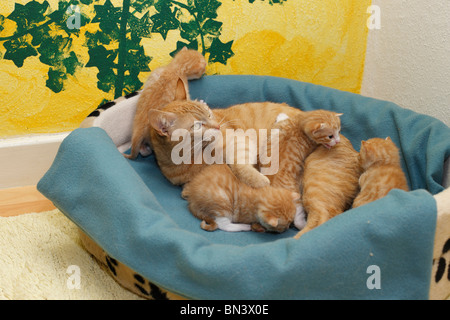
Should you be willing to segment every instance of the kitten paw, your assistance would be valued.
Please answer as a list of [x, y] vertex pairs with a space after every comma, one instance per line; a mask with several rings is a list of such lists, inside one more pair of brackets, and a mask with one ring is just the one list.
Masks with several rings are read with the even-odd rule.
[[152, 154], [152, 150], [149, 145], [144, 145], [142, 146], [141, 146], [140, 150], [140, 154], [144, 157], [146, 157]]
[[277, 117], [276, 119], [276, 123], [289, 119], [289, 116], [288, 115], [284, 113], [280, 113]]
[[259, 176], [256, 176], [247, 182], [248, 185], [254, 188], [262, 188], [270, 185], [270, 180], [265, 176], [261, 174], [257, 175]]
[[253, 223], [251, 226], [251, 230], [254, 232], [263, 233], [267, 230], [260, 224], [258, 223]]

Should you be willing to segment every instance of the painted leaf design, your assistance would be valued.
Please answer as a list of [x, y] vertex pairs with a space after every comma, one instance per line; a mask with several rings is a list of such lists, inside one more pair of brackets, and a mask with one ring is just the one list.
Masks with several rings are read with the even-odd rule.
[[[11, 60], [19, 69], [23, 66], [26, 59], [37, 55], [41, 63], [49, 66], [46, 85], [56, 93], [61, 92], [69, 75], [75, 76], [78, 67], [97, 68], [97, 87], [106, 93], [114, 92], [116, 96], [138, 90], [142, 85], [138, 74], [150, 71], [149, 65], [152, 59], [146, 53], [141, 41], [145, 38], [151, 38], [153, 33], [159, 33], [165, 41], [170, 31], [178, 30], [181, 38], [176, 43], [176, 48], [169, 54], [172, 56], [184, 47], [202, 51], [212, 64], [218, 62], [224, 64], [234, 55], [232, 48], [233, 41], [222, 41], [221, 36], [223, 24], [218, 18], [218, 10], [223, 2], [218, 0], [127, 0], [117, 1], [107, 0], [62, 0], [57, 2], [57, 8], [51, 8], [48, 0], [32, 0], [25, 4], [15, 3], [14, 10], [6, 17], [0, 14], [0, 41], [5, 51], [0, 53], [0, 57], [6, 60]], [[84, 45], [88, 48], [89, 60], [81, 61], [72, 47], [73, 40], [83, 34], [85, 38]], [[68, 20], [78, 18], [78, 28], [68, 27]], [[259, 0], [271, 4], [282, 4], [285, 0]], [[6, 25], [16, 25], [15, 30], [4, 30]], [[16, 24], [4, 24], [8, 18]], [[89, 29], [81, 32], [84, 27], [90, 25]], [[77, 9], [76, 16], [73, 15], [73, 8]], [[248, 0], [250, 4], [257, 0]]]
[[33, 47], [28, 39], [30, 37], [25, 36], [20, 38], [11, 40], [4, 43], [6, 52], [3, 59], [12, 60], [16, 66], [20, 68], [24, 65], [24, 61], [29, 57], [38, 55], [37, 50]]
[[160, 33], [164, 40], [166, 39], [168, 34], [169, 30], [173, 30], [178, 29], [180, 23], [176, 17], [177, 9], [173, 10], [168, 6], [162, 6], [161, 11], [151, 17], [154, 24], [152, 30], [152, 32], [156, 33]]
[[219, 62], [223, 64], [226, 64], [226, 62], [229, 58], [233, 56], [234, 54], [231, 48], [233, 41], [227, 42], [228, 43], [223, 43], [217, 38], [215, 39], [214, 39], [208, 51], [210, 53], [209, 60], [211, 62]]

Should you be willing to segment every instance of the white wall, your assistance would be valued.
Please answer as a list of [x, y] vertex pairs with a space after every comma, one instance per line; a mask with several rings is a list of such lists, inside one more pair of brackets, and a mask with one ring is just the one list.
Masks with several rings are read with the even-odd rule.
[[403, 107], [438, 118], [450, 127], [450, 0], [433, 0], [429, 1], [417, 0], [373, 0], [373, 5], [378, 5], [381, 10], [381, 29], [369, 31], [364, 78], [361, 93], [363, 95], [394, 102]]

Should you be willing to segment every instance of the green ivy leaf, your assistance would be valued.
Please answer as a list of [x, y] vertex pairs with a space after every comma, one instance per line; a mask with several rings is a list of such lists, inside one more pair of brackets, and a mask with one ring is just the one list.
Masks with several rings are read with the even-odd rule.
[[131, 6], [140, 13], [154, 5], [154, 0], [135, 0], [131, 2]]
[[185, 47], [189, 48], [187, 49], [198, 50], [198, 41], [196, 40], [191, 41], [193, 42], [187, 43], [180, 41], [178, 41], [176, 45], [177, 46], [176, 50], [172, 51], [170, 54], [171, 57], [174, 57], [179, 51]]
[[29, 33], [32, 37], [32, 41], [31, 44], [35, 47], [39, 47], [44, 39], [49, 37], [50, 31], [50, 27], [48, 26], [44, 26], [44, 27], [32, 29]]
[[202, 28], [205, 33], [216, 36], [220, 36], [223, 23], [212, 19], [208, 19], [203, 25]]
[[62, 91], [64, 87], [64, 82], [67, 78], [67, 75], [63, 72], [59, 70], [53, 69], [55, 68], [50, 68], [48, 72], [48, 79], [46, 82], [46, 86], [52, 90], [53, 92], [58, 93]]
[[164, 40], [166, 40], [167, 34], [169, 30], [174, 30], [179, 28], [180, 23], [176, 16], [177, 9], [172, 10], [169, 6], [163, 6], [161, 11], [151, 17], [154, 24], [152, 30], [152, 32], [161, 34]]
[[152, 58], [147, 56], [143, 46], [139, 44], [140, 39], [133, 39], [128, 41], [127, 42], [127, 57], [125, 67], [126, 70], [130, 70], [136, 68], [143, 72], [147, 72], [151, 71], [148, 65], [151, 63]]
[[70, 52], [69, 56], [65, 58], [62, 62], [65, 67], [67, 73], [74, 75], [75, 72], [77, 67], [82, 66], [82, 65], [79, 61], [77, 56], [76, 55], [74, 51]]
[[212, 42], [210, 47], [206, 50], [210, 53], [209, 60], [209, 62], [219, 62], [225, 65], [226, 65], [228, 59], [234, 55], [234, 53], [231, 48], [233, 43], [233, 41], [231, 41], [226, 43], [222, 43], [218, 38], [215, 38]]
[[200, 35], [200, 31], [197, 22], [194, 20], [192, 20], [187, 23], [181, 23], [180, 26], [180, 36], [184, 39], [190, 41], [194, 40]]
[[111, 69], [101, 69], [97, 75], [98, 80], [97, 85], [98, 88], [103, 91], [107, 93], [108, 93], [114, 89], [115, 85], [115, 81], [117, 77], [113, 70]]
[[129, 23], [132, 34], [132, 37], [139, 38], [151, 38], [151, 33], [153, 25], [153, 23], [150, 19], [148, 11], [143, 17], [139, 19], [133, 15], [132, 14], [129, 18]]
[[94, 23], [99, 23], [100, 28], [103, 32], [108, 33], [113, 32], [118, 30], [118, 24], [121, 18], [120, 14], [122, 10], [113, 6], [110, 0], [106, 0], [104, 5], [94, 5], [96, 15], [92, 21]]
[[16, 22], [17, 26], [17, 33], [26, 31], [27, 30], [46, 20], [45, 13], [49, 9], [49, 4], [46, 0], [42, 4], [36, 1], [29, 1], [26, 5], [22, 5], [18, 3], [15, 3], [15, 7], [13, 12], [7, 17], [8, 19]]
[[17, 67], [21, 68], [24, 64], [24, 60], [32, 56], [37, 56], [38, 54], [35, 48], [27, 41], [26, 42], [26, 37], [22, 37], [17, 39], [13, 39], [4, 43], [4, 45], [6, 52], [3, 58], [8, 60], [12, 60]]
[[86, 31], [85, 36], [85, 45], [89, 48], [91, 48], [102, 45], [107, 45], [111, 44], [111, 42], [117, 41], [119, 36], [118, 32], [114, 32], [107, 34], [101, 31], [97, 31], [93, 33]]
[[115, 60], [118, 54], [117, 50], [108, 50], [102, 45], [90, 49], [88, 51], [90, 58], [85, 67], [97, 67], [100, 71], [114, 68], [115, 66], [114, 60]]
[[65, 38], [61, 35], [54, 37], [48, 37], [44, 38], [41, 44], [38, 49], [40, 54], [40, 58], [39, 58], [41, 62], [50, 66], [53, 66], [61, 62], [63, 58], [64, 52], [66, 48], [71, 40], [70, 38]]
[[197, 11], [197, 17], [200, 21], [204, 21], [208, 18], [215, 19], [217, 16], [217, 9], [221, 6], [221, 2], [217, 0], [194, 0], [195, 8], [196, 13]]

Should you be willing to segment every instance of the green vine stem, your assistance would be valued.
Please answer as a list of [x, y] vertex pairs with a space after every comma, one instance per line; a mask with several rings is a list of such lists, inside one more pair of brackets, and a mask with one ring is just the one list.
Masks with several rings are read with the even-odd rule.
[[124, 0], [123, 3], [122, 14], [120, 24], [119, 47], [119, 53], [117, 74], [117, 78], [115, 86], [115, 98], [122, 96], [122, 92], [124, 84], [125, 71], [125, 67], [127, 56], [127, 36], [126, 38], [127, 32], [127, 28], [130, 6], [130, 0]]

